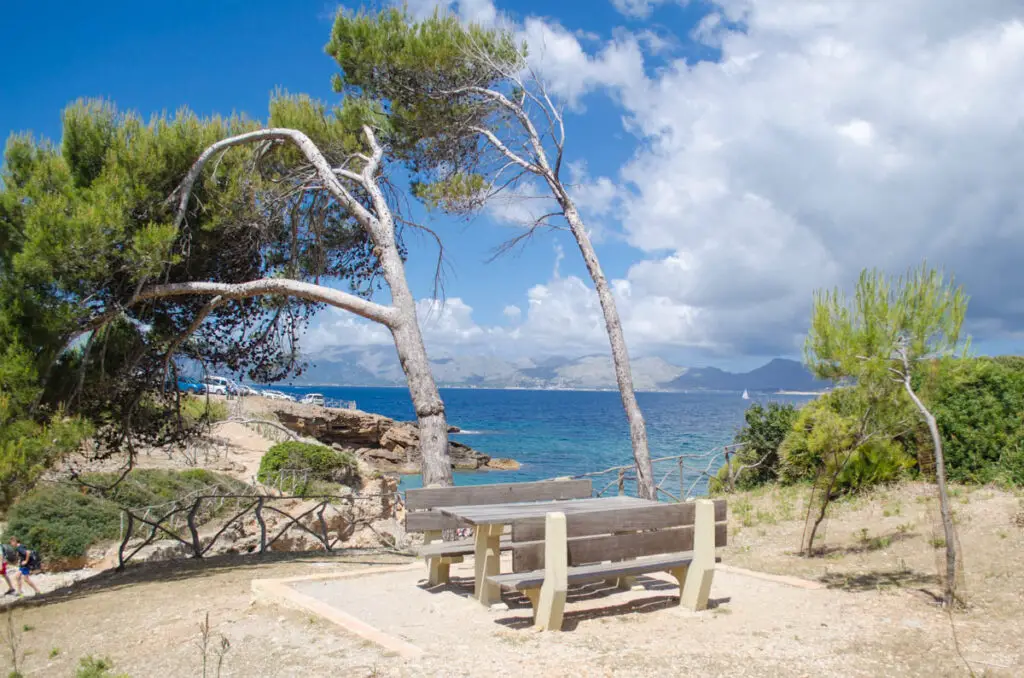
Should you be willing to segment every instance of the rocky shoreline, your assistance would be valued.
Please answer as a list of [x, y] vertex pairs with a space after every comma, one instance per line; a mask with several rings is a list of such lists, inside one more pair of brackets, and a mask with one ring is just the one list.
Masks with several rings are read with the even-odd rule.
[[[420, 474], [422, 459], [419, 450], [419, 437], [416, 423], [397, 421], [381, 415], [357, 410], [328, 408], [288, 403], [275, 403], [272, 414], [286, 427], [299, 435], [315, 439], [335, 449], [350, 452], [375, 470], [387, 473]], [[454, 471], [519, 470], [520, 464], [512, 459], [491, 457], [459, 442], [449, 441], [449, 453]], [[451, 427], [449, 432], [458, 433], [458, 427]]]

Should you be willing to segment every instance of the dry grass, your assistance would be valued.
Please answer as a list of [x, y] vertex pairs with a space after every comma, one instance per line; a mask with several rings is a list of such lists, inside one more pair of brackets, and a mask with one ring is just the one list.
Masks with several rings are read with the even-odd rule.
[[[816, 543], [822, 554], [808, 559], [799, 555], [810, 488], [806, 486], [768, 487], [730, 497], [730, 546], [723, 552], [723, 561], [746, 568], [816, 580], [831, 587], [851, 591], [907, 590], [931, 605], [942, 594], [937, 574], [943, 567], [945, 552], [934, 486], [916, 482], [882, 488], [836, 502], [830, 510], [823, 533]], [[968, 609], [953, 616], [961, 629], [961, 641], [969, 644], [972, 638], [1004, 639], [1008, 649], [1016, 646], [1024, 635], [1024, 529], [1024, 497], [1020, 490], [958, 486], [950, 488], [960, 545], [963, 577], [959, 587]]]

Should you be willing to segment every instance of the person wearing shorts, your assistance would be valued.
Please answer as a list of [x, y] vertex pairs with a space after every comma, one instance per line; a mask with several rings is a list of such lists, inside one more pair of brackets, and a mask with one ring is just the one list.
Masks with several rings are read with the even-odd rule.
[[41, 593], [31, 578], [31, 561], [32, 551], [20, 543], [16, 537], [11, 537], [9, 542], [17, 555], [18, 563], [17, 586], [17, 596], [22, 596], [22, 585], [23, 581], [29, 585], [38, 596]]

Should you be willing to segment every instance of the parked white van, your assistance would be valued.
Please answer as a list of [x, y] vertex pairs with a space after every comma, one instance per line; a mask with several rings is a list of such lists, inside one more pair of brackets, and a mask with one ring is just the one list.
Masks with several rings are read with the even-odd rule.
[[238, 386], [231, 380], [223, 377], [215, 376], [208, 376], [202, 380], [209, 394], [220, 395], [237, 395], [239, 392]]
[[323, 395], [318, 393], [311, 393], [303, 397], [301, 401], [302, 404], [313, 405], [322, 407], [325, 406], [325, 400]]

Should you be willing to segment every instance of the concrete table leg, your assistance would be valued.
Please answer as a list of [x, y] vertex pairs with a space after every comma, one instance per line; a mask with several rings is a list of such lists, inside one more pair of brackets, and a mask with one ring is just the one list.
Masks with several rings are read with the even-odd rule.
[[503, 525], [477, 525], [475, 529], [475, 579], [474, 594], [478, 601], [485, 606], [490, 606], [501, 602], [500, 586], [487, 581], [486, 576], [500, 574], [500, 539], [503, 529]]

